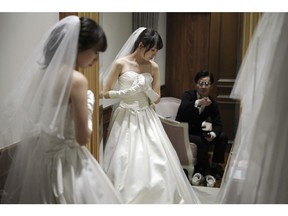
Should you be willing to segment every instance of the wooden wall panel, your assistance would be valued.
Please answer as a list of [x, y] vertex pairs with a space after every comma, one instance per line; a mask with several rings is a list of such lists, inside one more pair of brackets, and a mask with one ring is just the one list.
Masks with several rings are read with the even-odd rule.
[[212, 93], [213, 97], [216, 97], [219, 104], [224, 130], [227, 134], [231, 143], [234, 138], [237, 130], [239, 111], [239, 104], [237, 101], [230, 99], [230, 94], [234, 85], [236, 76], [241, 63], [242, 20], [242, 14], [238, 13], [211, 13], [211, 20], [210, 43], [209, 62], [209, 69], [214, 75], [216, 83], [215, 81], [214, 89]]
[[78, 16], [78, 12], [60, 12], [59, 15], [59, 20], [63, 19], [64, 17], [73, 15]]
[[209, 37], [210, 13], [167, 13], [167, 38], [166, 61], [166, 71], [165, 90], [165, 94], [174, 97], [181, 98], [184, 91], [193, 87], [193, 83], [194, 76], [199, 70], [208, 69], [208, 65]]

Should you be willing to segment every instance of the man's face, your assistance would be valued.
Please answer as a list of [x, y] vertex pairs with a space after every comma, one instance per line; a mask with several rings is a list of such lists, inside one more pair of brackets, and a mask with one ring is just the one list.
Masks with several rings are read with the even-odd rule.
[[207, 77], [204, 77], [200, 78], [196, 84], [196, 88], [198, 93], [201, 97], [207, 97], [209, 95], [211, 87], [210, 79], [208, 75]]

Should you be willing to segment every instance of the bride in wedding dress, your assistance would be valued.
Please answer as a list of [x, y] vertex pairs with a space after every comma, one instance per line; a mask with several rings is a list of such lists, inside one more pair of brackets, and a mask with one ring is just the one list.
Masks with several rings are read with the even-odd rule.
[[[149, 28], [138, 28], [131, 36], [123, 47], [113, 64], [108, 76], [104, 91], [105, 98], [120, 98], [120, 105], [115, 109], [110, 121], [110, 125], [107, 142], [105, 146], [103, 161], [104, 170], [113, 183], [116, 189], [120, 192], [125, 203], [167, 204], [178, 203], [197, 203], [198, 201], [182, 168], [176, 153], [153, 107], [153, 103], [157, 103], [160, 98], [160, 81], [158, 65], [153, 60], [158, 50], [162, 48], [162, 40], [157, 31]], [[118, 80], [119, 90], [112, 90]]]
[[[0, 149], [7, 152], [12, 161], [2, 194], [2, 203], [51, 204], [55, 203], [68, 204], [76, 203], [80, 204], [89, 203], [95, 204], [122, 203], [120, 195], [115, 189], [97, 161], [85, 146], [89, 140], [92, 130], [92, 117], [94, 101], [94, 94], [88, 90], [88, 83], [83, 74], [75, 70], [75, 66], [86, 68], [98, 61], [98, 53], [106, 50], [107, 45], [105, 33], [95, 21], [84, 17], [70, 16], [63, 19], [50, 28], [30, 58], [25, 68], [18, 75], [16, 71], [11, 86], [1, 98], [0, 111]], [[5, 79], [6, 73], [1, 73], [1, 79]]]

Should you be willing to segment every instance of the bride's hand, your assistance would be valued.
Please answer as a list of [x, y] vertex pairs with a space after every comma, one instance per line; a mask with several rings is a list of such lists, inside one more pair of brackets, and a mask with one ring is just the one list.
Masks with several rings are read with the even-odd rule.
[[146, 80], [144, 76], [145, 75], [139, 74], [136, 79], [137, 79], [137, 82], [140, 87], [144, 92], [148, 87], [146, 83]]

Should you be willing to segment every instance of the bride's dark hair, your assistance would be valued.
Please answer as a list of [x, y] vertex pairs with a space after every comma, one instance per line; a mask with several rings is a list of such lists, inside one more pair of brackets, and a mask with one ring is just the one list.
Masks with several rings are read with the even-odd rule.
[[93, 20], [89, 18], [85, 17], [81, 17], [80, 20], [80, 29], [78, 43], [78, 52], [89, 49], [95, 47], [98, 51], [103, 52], [107, 49], [107, 41], [106, 36], [102, 28]]
[[[93, 48], [98, 51], [103, 52], [107, 49], [107, 41], [106, 36], [102, 28], [93, 20], [89, 18], [85, 17], [81, 17], [80, 20], [80, 28], [78, 40], [78, 52]], [[66, 32], [65, 28], [65, 24], [63, 24], [56, 28], [51, 32], [50, 37], [47, 43], [44, 48], [44, 53], [45, 58], [44, 63], [44, 68], [47, 68], [51, 61], [61, 42], [64, 37]]]
[[150, 50], [151, 48], [155, 47], [159, 50], [163, 48], [163, 44], [162, 39], [159, 33], [155, 30], [151, 28], [145, 28], [147, 29], [143, 30], [135, 42], [134, 45], [132, 52], [132, 53], [136, 50], [140, 43], [141, 41], [142, 43], [146, 49], [146, 52]]

